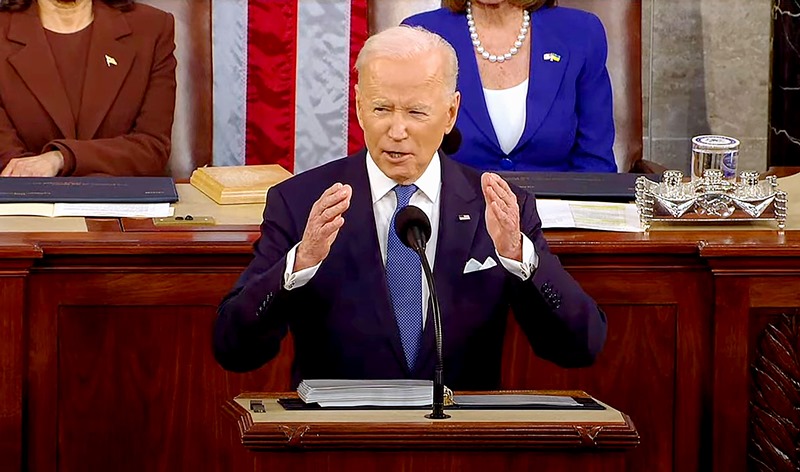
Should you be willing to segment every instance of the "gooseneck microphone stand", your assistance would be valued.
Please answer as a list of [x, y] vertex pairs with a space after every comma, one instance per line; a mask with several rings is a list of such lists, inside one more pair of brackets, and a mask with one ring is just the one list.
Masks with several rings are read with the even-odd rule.
[[441, 323], [440, 307], [433, 280], [432, 272], [425, 253], [425, 245], [424, 244], [414, 249], [420, 257], [422, 266], [430, 293], [433, 315], [436, 355], [437, 355], [434, 375], [432, 412], [425, 417], [431, 419], [446, 419], [451, 417], [444, 412], [444, 392], [442, 330]]
[[446, 419], [451, 417], [444, 412], [443, 348], [442, 343], [442, 332], [440, 308], [432, 273], [425, 251], [427, 241], [431, 233], [431, 226], [427, 216], [419, 207], [407, 206], [397, 215], [395, 228], [401, 241], [417, 253], [420, 259], [422, 267], [430, 294], [433, 316], [435, 338], [436, 358], [433, 386], [432, 412], [425, 416], [430, 419]]

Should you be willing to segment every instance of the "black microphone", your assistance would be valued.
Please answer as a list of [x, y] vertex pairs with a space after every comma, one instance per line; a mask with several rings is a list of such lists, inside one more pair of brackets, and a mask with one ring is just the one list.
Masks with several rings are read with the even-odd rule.
[[401, 242], [412, 249], [419, 255], [429, 291], [430, 293], [433, 315], [437, 360], [434, 375], [432, 412], [425, 416], [430, 419], [446, 419], [451, 417], [444, 413], [443, 357], [441, 319], [439, 303], [430, 266], [425, 251], [426, 246], [431, 234], [431, 224], [426, 214], [418, 207], [409, 205], [399, 211], [395, 218], [394, 229]]
[[399, 211], [395, 219], [395, 230], [401, 242], [415, 251], [415, 252], [424, 251], [428, 240], [431, 234], [431, 225], [427, 216], [421, 209], [415, 206], [409, 205]]

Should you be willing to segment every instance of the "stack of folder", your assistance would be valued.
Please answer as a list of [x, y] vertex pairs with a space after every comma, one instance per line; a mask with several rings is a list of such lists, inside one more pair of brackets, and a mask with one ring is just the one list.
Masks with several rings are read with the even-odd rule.
[[168, 177], [56, 177], [49, 178], [16, 177], [0, 179], [0, 216], [44, 216], [48, 217], [71, 216], [96, 217], [164, 217], [172, 215], [173, 210], [170, 204], [178, 201], [178, 194], [173, 180]]

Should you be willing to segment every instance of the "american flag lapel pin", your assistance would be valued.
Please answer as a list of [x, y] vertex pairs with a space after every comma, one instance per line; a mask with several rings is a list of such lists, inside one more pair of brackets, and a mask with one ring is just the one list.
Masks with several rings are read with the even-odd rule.
[[117, 62], [115, 58], [111, 56], [107, 55], [105, 55], [105, 59], [107, 66], [108, 67], [117, 66]]
[[469, 214], [461, 214], [459, 215], [458, 216], [458, 220], [461, 221], [468, 221], [471, 219]]

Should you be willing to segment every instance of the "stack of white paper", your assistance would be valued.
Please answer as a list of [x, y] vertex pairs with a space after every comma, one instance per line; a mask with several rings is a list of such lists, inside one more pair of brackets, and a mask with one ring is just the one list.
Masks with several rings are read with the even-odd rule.
[[624, 232], [643, 232], [636, 205], [621, 203], [537, 199], [537, 209], [542, 222], [542, 228], [575, 228]]
[[424, 406], [432, 404], [433, 394], [433, 385], [432, 381], [403, 379], [397, 380], [340, 380], [316, 379], [302, 381], [297, 390], [299, 396], [305, 403], [316, 403], [323, 407], [381, 406], [395, 407], [402, 406]]

